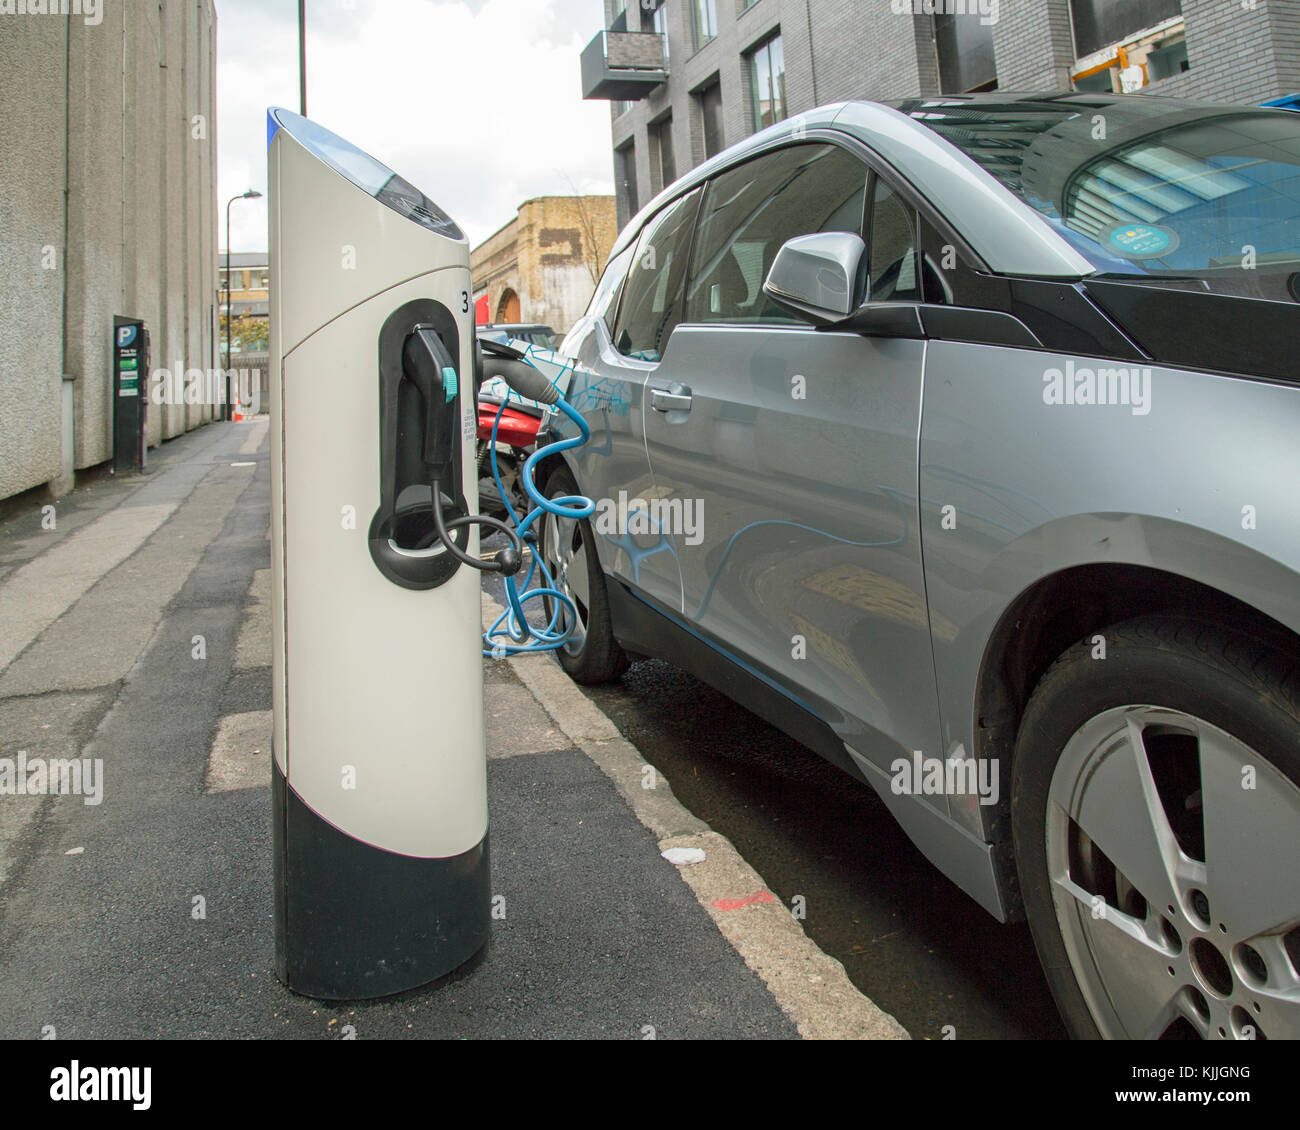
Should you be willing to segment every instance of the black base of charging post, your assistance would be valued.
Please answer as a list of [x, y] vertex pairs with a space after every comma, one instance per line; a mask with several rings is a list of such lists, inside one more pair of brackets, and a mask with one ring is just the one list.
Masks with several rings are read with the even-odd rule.
[[467, 964], [488, 944], [491, 898], [488, 836], [466, 853], [447, 858], [421, 859], [389, 852], [349, 836], [314, 813], [289, 786], [277, 763], [273, 765], [272, 785], [276, 972], [282, 983], [300, 995], [328, 1001], [373, 999], [428, 985]]
[[113, 361], [113, 473], [144, 470], [147, 457], [146, 425], [147, 418], [149, 369], [149, 335], [143, 320], [118, 316], [114, 318]]

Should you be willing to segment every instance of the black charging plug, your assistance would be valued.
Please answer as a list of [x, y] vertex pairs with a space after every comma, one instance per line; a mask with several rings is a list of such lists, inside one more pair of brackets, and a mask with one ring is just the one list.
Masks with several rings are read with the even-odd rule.
[[460, 435], [459, 419], [458, 376], [453, 360], [435, 331], [426, 327], [417, 327], [408, 337], [403, 348], [403, 368], [405, 377], [419, 390], [424, 402], [426, 413], [423, 458], [426, 465], [437, 468], [450, 467], [457, 454]]
[[[426, 410], [423, 456], [434, 500], [440, 499], [449, 486], [454, 496], [455, 468], [460, 452], [459, 379], [453, 359], [437, 333], [429, 326], [415, 326], [403, 345], [403, 375], [420, 391]], [[511, 577], [521, 569], [524, 549], [518, 534], [504, 523], [484, 515], [459, 515], [448, 522], [441, 505], [435, 504], [432, 511], [438, 539], [452, 558], [477, 570], [499, 572]], [[455, 541], [454, 531], [474, 525], [505, 534], [510, 543], [499, 551], [494, 561], [483, 561], [466, 553]]]

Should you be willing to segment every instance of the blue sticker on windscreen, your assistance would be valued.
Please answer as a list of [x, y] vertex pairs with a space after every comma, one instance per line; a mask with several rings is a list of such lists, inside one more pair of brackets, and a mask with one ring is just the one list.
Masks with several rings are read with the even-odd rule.
[[1139, 260], [1159, 258], [1172, 253], [1178, 248], [1180, 240], [1176, 232], [1169, 228], [1147, 224], [1134, 224], [1122, 223], [1111, 227], [1102, 235], [1101, 243], [1109, 250], [1128, 259]]

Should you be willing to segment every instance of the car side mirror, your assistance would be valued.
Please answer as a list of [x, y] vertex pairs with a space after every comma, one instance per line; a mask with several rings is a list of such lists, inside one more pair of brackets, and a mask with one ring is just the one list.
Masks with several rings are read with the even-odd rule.
[[777, 304], [804, 319], [821, 326], [835, 325], [849, 317], [857, 307], [858, 276], [866, 253], [865, 243], [859, 235], [846, 232], [827, 232], [794, 237], [781, 246], [763, 285], [764, 294]]

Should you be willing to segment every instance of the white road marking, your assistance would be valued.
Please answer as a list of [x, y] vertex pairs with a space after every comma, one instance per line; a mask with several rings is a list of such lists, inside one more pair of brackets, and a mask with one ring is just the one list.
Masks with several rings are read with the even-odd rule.
[[247, 437], [240, 448], [238, 454], [243, 455], [252, 455], [258, 452], [269, 430], [269, 419], [259, 418], [252, 426]]
[[228, 715], [222, 718], [208, 758], [204, 786], [206, 794], [270, 786], [271, 780], [271, 744], [273, 725], [272, 712], [268, 710]]
[[0, 581], [0, 671], [9, 665], [15, 657], [109, 571], [128, 557], [176, 511], [177, 503], [138, 507], [122, 506], [112, 510]]
[[233, 666], [236, 671], [272, 666], [272, 618], [273, 614], [272, 569], [255, 570], [245, 605], [243, 619], [237, 639]]

